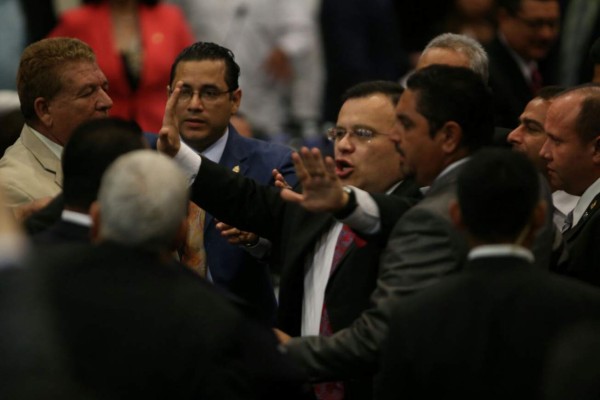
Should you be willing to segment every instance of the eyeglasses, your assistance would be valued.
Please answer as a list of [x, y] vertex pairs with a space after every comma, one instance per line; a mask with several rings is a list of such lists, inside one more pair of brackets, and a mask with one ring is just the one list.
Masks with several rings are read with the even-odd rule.
[[558, 30], [560, 26], [560, 21], [556, 19], [529, 19], [515, 14], [515, 18], [516, 18], [525, 24], [529, 29], [533, 30], [538, 31], [545, 27], [547, 27], [553, 30]]
[[333, 127], [327, 130], [327, 137], [331, 142], [339, 141], [348, 134], [355, 137], [361, 141], [370, 142], [377, 134], [387, 135], [383, 133], [379, 133], [373, 130], [366, 128], [358, 128], [350, 130], [346, 130], [345, 128]]
[[196, 93], [202, 101], [208, 103], [216, 101], [219, 97], [225, 94], [233, 92], [235, 90], [229, 90], [221, 91], [216, 88], [212, 87], [203, 87], [199, 90], [194, 90], [191, 88], [186, 86], [182, 86], [180, 90], [178, 100], [186, 103], [192, 100], [193, 97]]

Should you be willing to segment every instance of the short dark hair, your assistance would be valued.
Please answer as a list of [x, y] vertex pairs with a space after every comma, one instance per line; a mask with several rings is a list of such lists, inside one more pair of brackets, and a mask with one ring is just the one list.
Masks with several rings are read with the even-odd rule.
[[[157, 5], [160, 1], [161, 0], [138, 0], [138, 3], [144, 4], [146, 5], [153, 6]], [[83, 3], [86, 4], [99, 4], [104, 2], [107, 0], [83, 0]]]
[[548, 100], [552, 99], [566, 90], [566, 87], [555, 85], [550, 85], [552, 86], [547, 86], [543, 87], [537, 92], [535, 97], [538, 97], [544, 100]]
[[443, 65], [432, 65], [415, 72], [407, 81], [407, 88], [415, 93], [417, 100], [416, 110], [427, 119], [430, 127], [430, 134], [433, 138], [436, 133], [447, 121], [455, 121], [462, 129], [463, 134], [460, 145], [472, 152], [481, 147], [490, 144], [493, 136], [494, 127], [493, 122], [493, 104], [491, 92], [478, 74], [468, 68]]
[[540, 183], [538, 174], [534, 166], [523, 154], [506, 149], [496, 148], [486, 148], [475, 153], [460, 172], [457, 182], [457, 194], [463, 222], [470, 234], [486, 243], [495, 243], [513, 241], [517, 238], [529, 221], [534, 208], [539, 200]]
[[359, 83], [351, 87], [344, 92], [341, 98], [342, 102], [345, 102], [350, 99], [362, 98], [376, 94], [383, 94], [390, 98], [391, 102], [396, 105], [404, 89], [399, 83], [391, 81], [378, 80], [376, 81], [368, 81]]
[[240, 74], [240, 67], [235, 61], [235, 57], [232, 51], [215, 43], [205, 42], [197, 42], [182, 50], [176, 58], [171, 68], [169, 84], [173, 86], [175, 82], [173, 82], [178, 64], [185, 61], [196, 61], [211, 60], [216, 61], [220, 60], [224, 61], [226, 69], [225, 72], [225, 81], [230, 91], [238, 89], [239, 85], [238, 81]]
[[598, 37], [594, 42], [591, 47], [589, 53], [589, 57], [592, 65], [595, 65], [600, 64], [600, 37]]
[[142, 149], [146, 147], [141, 128], [137, 123], [116, 118], [95, 119], [84, 123], [75, 129], [73, 136], [65, 146], [62, 158], [63, 174], [63, 192], [66, 206], [82, 208], [87, 209], [96, 199], [102, 176], [107, 167], [117, 158], [121, 155], [134, 150]]

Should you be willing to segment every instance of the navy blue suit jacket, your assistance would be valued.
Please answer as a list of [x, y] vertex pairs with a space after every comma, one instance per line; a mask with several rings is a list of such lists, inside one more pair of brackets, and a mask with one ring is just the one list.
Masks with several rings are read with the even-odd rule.
[[[226, 289], [249, 303], [256, 308], [260, 316], [272, 323], [276, 309], [276, 302], [270, 277], [268, 265], [259, 261], [250, 255], [241, 247], [229, 244], [216, 228], [216, 222], [212, 215], [207, 213], [205, 223], [205, 235], [204, 240], [209, 270], [215, 285]], [[272, 175], [272, 169], [277, 168], [283, 175], [290, 185], [295, 186], [297, 182], [291, 157], [292, 150], [284, 146], [241, 136], [230, 124], [227, 142], [219, 164], [246, 177], [251, 178], [262, 185], [272, 185], [274, 181]], [[241, 208], [252, 207], [248, 204], [239, 204]]]
[[[250, 255], [241, 247], [229, 244], [216, 228], [216, 222], [213, 216], [207, 213], [205, 221], [204, 240], [209, 270], [214, 283], [232, 293], [248, 303], [257, 313], [259, 317], [270, 323], [274, 321], [277, 306], [270, 277], [268, 264], [259, 261]], [[291, 186], [296, 186], [297, 181], [291, 157], [292, 150], [288, 147], [260, 140], [242, 137], [231, 124], [230, 124], [227, 142], [219, 164], [246, 177], [250, 178], [263, 185], [271, 185], [275, 182], [271, 174], [274, 168], [278, 169]], [[151, 148], [156, 149], [157, 134], [145, 134]], [[242, 208], [252, 207], [247, 204], [238, 204]]]

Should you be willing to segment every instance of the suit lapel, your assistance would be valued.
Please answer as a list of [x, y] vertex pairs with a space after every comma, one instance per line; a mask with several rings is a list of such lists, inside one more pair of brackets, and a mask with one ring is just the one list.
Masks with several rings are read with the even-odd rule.
[[60, 158], [58, 160], [55, 155], [31, 130], [27, 125], [24, 125], [22, 131], [22, 136], [23, 145], [29, 150], [44, 169], [55, 174], [54, 182], [60, 187], [62, 188], [63, 176]]
[[[229, 128], [229, 133], [225, 148], [218, 164], [234, 172], [239, 173], [245, 176], [250, 166], [246, 163], [248, 156], [244, 147], [240, 143], [240, 137], [234, 127], [230, 123]], [[205, 232], [213, 223], [214, 218], [210, 213], [206, 213], [205, 222]]]
[[575, 226], [563, 233], [564, 240], [568, 243], [574, 240], [586, 224], [591, 218], [596, 211], [600, 208], [600, 192], [590, 203], [579, 221]]

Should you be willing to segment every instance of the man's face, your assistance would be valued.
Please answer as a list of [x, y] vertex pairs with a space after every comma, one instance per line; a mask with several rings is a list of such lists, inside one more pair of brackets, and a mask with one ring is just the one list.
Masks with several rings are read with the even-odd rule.
[[585, 143], [581, 139], [575, 129], [576, 120], [581, 108], [582, 96], [575, 94], [569, 94], [555, 99], [548, 110], [545, 126], [547, 138], [539, 154], [547, 161], [547, 173], [551, 186], [556, 189], [561, 189], [571, 194], [580, 196], [595, 179], [594, 174], [595, 169], [593, 161], [596, 139]]
[[432, 138], [429, 133], [430, 127], [426, 118], [417, 111], [417, 93], [407, 89], [402, 95], [396, 109], [396, 115], [397, 121], [396, 126], [390, 138], [395, 142], [399, 152], [405, 156], [405, 173], [415, 177], [415, 181], [421, 186], [429, 186], [444, 167], [444, 155], [442, 149], [441, 136], [439, 132]]
[[450, 49], [442, 48], [430, 48], [421, 55], [417, 64], [416, 69], [419, 70], [431, 65], [440, 64], [453, 66], [470, 68], [469, 58], [464, 53]]
[[85, 122], [95, 118], [108, 117], [108, 111], [112, 106], [112, 101], [107, 93], [108, 87], [108, 82], [105, 76], [96, 63], [86, 61], [68, 62], [64, 65], [60, 74], [61, 84], [61, 89], [59, 93], [47, 102], [47, 108], [45, 114], [40, 116], [44, 132], [50, 139], [64, 146], [68, 141], [76, 127]]
[[[230, 92], [225, 80], [226, 64], [221, 60], [203, 60], [201, 61], [182, 61], [177, 66], [172, 86], [179, 81], [183, 81], [183, 90], [190, 90], [195, 92], [188, 100], [180, 98], [176, 106], [176, 117], [180, 132], [185, 142], [198, 151], [203, 151], [218, 140], [224, 133], [232, 116], [238, 109], [241, 98], [241, 89]], [[210, 98], [200, 95], [201, 92], [220, 93]]]
[[550, 105], [550, 101], [538, 97], [530, 101], [519, 118], [520, 123], [518, 127], [508, 134], [507, 138], [513, 149], [522, 153], [533, 162], [540, 172], [546, 173], [546, 164], [544, 160], [540, 155], [540, 151], [546, 139], [546, 134], [544, 128], [547, 110]]
[[505, 12], [499, 13], [499, 29], [504, 35], [511, 48], [518, 54], [527, 61], [544, 59], [559, 35], [560, 11], [558, 1], [526, 0], [522, 0], [520, 10], [514, 15], [509, 15]]
[[[375, 94], [367, 97], [349, 99], [342, 106], [339, 113], [336, 128], [347, 131], [342, 137], [335, 140], [334, 147], [336, 166], [336, 173], [344, 185], [352, 185], [367, 191], [376, 192], [385, 192], [394, 184], [403, 179], [402, 168], [403, 159], [396, 151], [394, 145], [389, 139], [388, 135], [393, 128], [395, 119], [394, 106], [389, 98], [382, 94]], [[370, 139], [359, 137], [352, 132], [359, 129], [374, 131], [374, 136]]]

